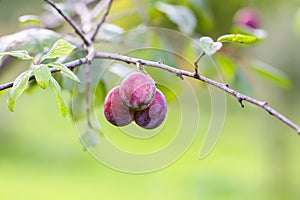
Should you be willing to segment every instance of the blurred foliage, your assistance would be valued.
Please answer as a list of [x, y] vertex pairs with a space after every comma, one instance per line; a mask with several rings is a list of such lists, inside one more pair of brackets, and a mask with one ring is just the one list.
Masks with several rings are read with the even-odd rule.
[[[49, 90], [35, 90], [29, 95], [22, 96], [15, 113], [10, 113], [6, 107], [6, 95], [1, 92], [0, 105], [0, 178], [0, 199], [80, 199], [84, 198], [97, 199], [102, 198], [115, 199], [191, 199], [297, 199], [300, 195], [298, 188], [300, 177], [298, 166], [299, 141], [291, 130], [251, 106], [246, 105], [246, 110], [240, 111], [238, 103], [228, 97], [227, 105], [229, 110], [221, 139], [210, 155], [201, 161], [197, 159], [201, 145], [211, 116], [209, 91], [200, 82], [190, 81], [195, 89], [201, 111], [201, 122], [194, 143], [183, 156], [172, 165], [154, 173], [135, 175], [117, 172], [94, 161], [83, 152], [72, 121], [61, 118], [53, 100], [53, 93]], [[206, 76], [217, 79], [219, 75], [235, 89], [268, 101], [291, 118], [299, 121], [299, 92], [296, 86], [300, 84], [299, 77], [299, 21], [298, 0], [229, 0], [225, 2], [218, 0], [115, 0], [107, 22], [97, 36], [97, 50], [123, 54], [155, 61], [161, 61], [174, 67], [193, 70], [192, 62], [196, 59], [200, 52], [198, 41], [200, 36], [209, 36], [215, 39], [222, 35], [234, 32], [250, 33], [248, 29], [238, 28], [234, 22], [235, 13], [241, 8], [250, 7], [258, 11], [262, 20], [261, 29], [267, 30], [268, 36], [262, 41], [250, 47], [225, 44], [220, 52], [212, 57], [205, 57], [200, 63], [200, 73]], [[70, 27], [47, 7], [43, 7], [41, 1], [33, 0], [24, 1], [10, 0], [1, 0], [0, 5], [0, 52], [22, 49], [26, 49], [30, 54], [45, 53], [58, 38], [63, 38], [76, 46], [78, 51], [61, 61], [69, 61], [85, 55], [81, 41], [72, 34]], [[96, 91], [91, 98], [92, 101], [102, 102], [107, 91], [119, 83], [123, 76], [135, 69], [135, 66], [130, 66], [120, 62], [94, 61], [91, 66], [93, 83], [90, 91]], [[58, 74], [53, 75], [66, 92], [58, 93], [69, 100], [72, 92], [74, 106], [70, 105], [73, 120], [82, 120], [85, 116], [85, 71], [83, 67], [74, 71], [82, 82], [78, 85]], [[147, 72], [152, 75], [166, 95], [171, 107], [175, 101], [175, 96], [184, 90], [178, 77], [172, 76], [167, 72], [146, 68]], [[25, 65], [9, 58], [0, 69], [0, 83], [4, 83], [9, 76], [11, 81], [21, 72], [26, 70]], [[71, 0], [60, 5], [80, 24], [86, 15], [80, 1]], [[114, 132], [108, 136], [118, 143], [128, 145], [130, 149], [143, 150], [143, 141], [135, 140], [131, 143], [122, 141], [126, 136]], [[80, 136], [87, 146], [95, 146], [101, 135], [95, 135], [94, 130], [89, 130]], [[18, 27], [18, 17], [30, 14], [40, 16], [40, 23], [32, 23], [32, 20], [20, 20], [22, 32]], [[166, 28], [183, 32], [189, 36], [178, 33], [170, 34], [154, 27], [150, 32], [147, 26]], [[166, 131], [151, 148], [157, 147], [170, 138]], [[173, 108], [171, 117], [174, 123], [181, 112]], [[194, 16], [197, 25], [187, 23], [182, 27], [181, 20], [190, 21]], [[170, 14], [167, 9], [179, 12], [183, 19]], [[100, 104], [92, 104], [92, 110], [98, 112]], [[278, 88], [273, 82], [287, 89]], [[192, 113], [195, 108], [189, 104]], [[164, 86], [172, 86], [171, 90]]]

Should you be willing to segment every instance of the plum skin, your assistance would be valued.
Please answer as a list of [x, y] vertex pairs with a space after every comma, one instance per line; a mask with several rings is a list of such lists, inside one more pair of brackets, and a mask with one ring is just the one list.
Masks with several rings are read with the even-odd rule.
[[235, 15], [235, 20], [236, 24], [241, 25], [241, 26], [250, 28], [255, 29], [259, 28], [260, 24], [260, 19], [259, 15], [255, 9], [251, 8], [241, 8]]
[[134, 111], [130, 109], [122, 103], [119, 93], [119, 87], [115, 87], [108, 93], [105, 99], [104, 104], [104, 114], [107, 120], [112, 124], [119, 127], [121, 126], [125, 126], [129, 124], [133, 121], [134, 113]]
[[162, 124], [166, 117], [167, 111], [167, 107], [166, 100], [163, 94], [160, 90], [156, 88], [156, 85], [152, 78], [140, 72], [136, 72], [131, 74], [125, 78], [122, 82], [120, 86], [113, 88], [107, 95], [104, 102], [104, 114], [107, 120], [112, 124], [119, 127], [128, 125], [134, 120], [137, 125], [143, 128], [148, 129], [152, 129], [156, 128]]
[[135, 111], [134, 119], [137, 125], [138, 125], [143, 128], [148, 129], [153, 129], [161, 125], [161, 124], [164, 120], [166, 117], [167, 109], [166, 100], [163, 94], [160, 90], [156, 89], [156, 93], [154, 99], [150, 105], [146, 109], [138, 111]]
[[130, 108], [136, 110], [142, 110], [148, 107], [153, 100], [156, 92], [156, 86], [154, 81], [152, 78], [145, 74], [140, 72], [136, 72], [130, 74], [121, 82], [119, 92], [120, 90], [120, 96], [123, 103]]

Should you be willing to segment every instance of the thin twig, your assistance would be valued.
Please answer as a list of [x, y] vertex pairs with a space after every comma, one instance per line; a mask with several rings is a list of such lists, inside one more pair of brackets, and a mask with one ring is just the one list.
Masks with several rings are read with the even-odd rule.
[[97, 3], [90, 12], [91, 17], [95, 19], [96, 18], [99, 16], [104, 9], [106, 7], [107, 3], [108, 0], [99, 0], [101, 1], [97, 0], [99, 1]]
[[2, 84], [0, 87], [0, 91], [7, 89], [12, 87], [14, 82], [7, 82], [9, 83]]
[[87, 122], [88, 125], [92, 130], [93, 128], [90, 118], [90, 87], [91, 83], [90, 70], [91, 64], [89, 61], [86, 65], [86, 71], [85, 69], [86, 75], [86, 83], [85, 100], [86, 101], [85, 104], [86, 108]]
[[92, 33], [91, 41], [94, 41], [100, 28], [105, 21], [107, 16], [109, 13], [113, 0], [109, 0], [106, 8], [102, 16], [101, 15], [101, 19], [99, 21], [93, 34]]
[[[278, 119], [288, 126], [295, 130], [300, 135], [300, 127], [291, 121], [286, 117], [271, 107], [264, 101], [260, 101], [238, 92], [231, 88], [226, 84], [218, 82], [203, 76], [195, 76], [195, 73], [175, 68], [165, 64], [162, 62], [157, 62], [130, 57], [117, 54], [108, 53], [100, 52], [95, 52], [94, 59], [105, 59], [121, 61], [130, 64], [135, 64], [135, 65], [139, 64], [164, 70], [174, 74], [182, 78], [184, 76], [199, 80], [222, 90], [230, 94], [236, 98], [242, 106], [244, 101], [257, 106], [261, 108], [267, 112], [271, 115]], [[87, 58], [83, 58], [64, 64], [69, 68], [74, 68], [83, 64], [88, 63], [89, 60]], [[13, 86], [13, 82], [1, 85], [0, 86], [0, 91], [9, 88]], [[52, 69], [51, 72], [54, 73], [60, 70]], [[34, 76], [31, 76], [30, 80], [34, 79]]]
[[84, 41], [85, 45], [90, 46], [92, 43], [92, 41], [87, 37], [85, 35], [71, 18], [58, 7], [56, 3], [51, 0], [45, 0], [48, 4], [52, 6], [64, 19], [69, 23], [78, 35], [79, 36], [80, 36], [83, 41]]
[[87, 120], [87, 124], [89, 127], [90, 128], [94, 130], [94, 128], [91, 122], [90, 117], [90, 90], [91, 80], [90, 73], [91, 63], [94, 58], [95, 54], [95, 51], [93, 45], [89, 45], [91, 46], [87, 46], [88, 55], [85, 57], [87, 60], [86, 70], [85, 71], [86, 75], [85, 80], [86, 78], [86, 89], [85, 94], [86, 96], [85, 101]]
[[195, 76], [199, 76], [198, 69], [199, 69], [198, 64], [201, 59], [205, 54], [204, 50], [203, 52], [202, 50], [200, 54], [194, 63], [195, 71], [194, 77]]

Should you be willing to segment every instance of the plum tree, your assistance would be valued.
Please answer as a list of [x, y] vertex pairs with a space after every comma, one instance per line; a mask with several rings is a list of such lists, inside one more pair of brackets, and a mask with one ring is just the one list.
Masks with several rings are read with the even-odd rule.
[[[262, 41], [266, 35], [260, 27], [260, 19], [258, 14], [253, 8], [242, 8], [233, 16], [236, 30], [229, 30], [233, 27], [228, 27], [226, 32], [222, 27], [223, 21], [212, 24], [205, 22], [196, 9], [197, 1], [188, 6], [158, 2], [147, 13], [157, 13], [149, 15], [149, 19], [154, 27], [164, 26], [168, 21], [173, 23], [163, 28], [163, 34], [148, 27], [143, 30], [151, 30], [151, 34], [146, 34], [147, 31], [131, 31], [123, 30], [122, 26], [107, 23], [106, 18], [109, 14], [113, 0], [109, 0], [105, 3], [94, 1], [87, 3], [79, 2], [80, 6], [75, 6], [71, 3], [63, 4], [69, 9], [63, 10], [60, 5], [50, 0], [45, 0], [61, 17], [56, 20], [52, 12], [53, 20], [43, 20], [44, 18], [31, 15], [20, 16], [20, 23], [27, 26], [22, 31], [6, 36], [0, 37], [0, 70], [4, 70], [11, 62], [12, 57], [31, 62], [28, 68], [16, 77], [14, 81], [0, 85], [0, 92], [9, 89], [7, 101], [10, 110], [14, 111], [15, 103], [28, 87], [37, 85], [44, 90], [49, 84], [54, 91], [59, 110], [64, 117], [68, 114], [69, 106], [62, 95], [62, 89], [69, 91], [77, 102], [84, 102], [85, 106], [72, 108], [71, 113], [77, 112], [86, 116], [87, 130], [97, 130], [90, 118], [90, 111], [96, 107], [91, 105], [90, 92], [99, 82], [105, 86], [111, 79], [101, 79], [98, 83], [92, 75], [98, 72], [98, 61], [111, 60], [128, 64], [134, 64], [139, 68], [148, 67], [166, 71], [183, 80], [187, 77], [200, 81], [219, 89], [233, 96], [243, 108], [245, 101], [264, 110], [300, 134], [300, 127], [276, 110], [269, 106], [268, 102], [257, 100], [236, 90], [249, 83], [244, 78], [244, 74], [239, 66], [242, 56], [232, 56], [232, 48], [222, 43], [243, 44], [252, 44]], [[104, 114], [108, 121], [117, 126], [124, 126], [134, 121], [143, 128], [155, 127], [162, 123], [166, 110], [165, 102], [156, 100], [156, 88], [155, 83], [151, 77], [141, 72], [136, 72], [127, 76], [122, 82], [120, 86], [112, 90], [105, 99]], [[286, 75], [276, 68], [261, 62], [257, 62], [247, 56], [244, 63], [246, 67], [265, 78], [284, 87], [290, 87], [290, 82]], [[211, 56], [213, 61], [227, 68], [222, 75], [229, 80], [224, 83], [216, 81], [205, 76], [211, 70], [209, 65], [199, 74], [200, 61], [207, 56]], [[135, 52], [129, 56], [121, 53], [112, 53], [106, 52], [107, 47], [101, 41], [109, 42], [115, 49], [115, 43], [131, 51], [143, 44], [132, 40], [145, 42], [147, 46], [147, 55]], [[178, 54], [192, 63], [194, 71], [182, 69], [181, 64], [175, 57], [169, 57], [155, 51], [149, 50], [150, 46], [162, 50]], [[81, 84], [86, 89], [75, 91], [71, 90], [70, 82], [59, 75], [59, 73]], [[71, 26], [76, 34], [60, 33], [56, 30], [65, 30], [64, 24]], [[204, 34], [208, 36], [200, 37], [198, 45], [194, 45], [194, 37]], [[216, 33], [230, 32], [213, 40], [209, 35], [217, 36]], [[123, 76], [128, 70], [118, 69], [118, 75]], [[74, 68], [86, 65], [84, 73]], [[136, 28], [137, 23], [132, 23], [127, 29]], [[234, 13], [238, 9], [230, 6], [230, 13]], [[86, 8], [84, 13], [78, 12], [78, 7]], [[167, 31], [171, 28], [180, 30], [180, 34], [174, 31]], [[106, 87], [99, 87], [99, 92], [105, 92]], [[181, 38], [181, 32], [191, 37]], [[222, 54], [217, 53], [222, 47]], [[227, 16], [225, 12], [219, 16]], [[214, 30], [210, 27], [218, 28], [220, 30]], [[168, 19], [162, 20], [156, 16]], [[54, 24], [46, 22], [56, 21]], [[144, 25], [141, 20], [139, 24]], [[47, 10], [45, 14], [49, 14]]]

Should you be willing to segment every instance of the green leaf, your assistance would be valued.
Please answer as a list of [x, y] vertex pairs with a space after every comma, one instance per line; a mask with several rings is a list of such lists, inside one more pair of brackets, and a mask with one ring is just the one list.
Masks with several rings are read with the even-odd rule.
[[212, 38], [208, 37], [204, 36], [206, 37], [201, 37], [199, 41], [200, 46], [205, 53], [205, 54], [209, 55], [209, 56], [214, 54], [219, 50], [222, 48], [222, 43], [220, 42], [214, 42]]
[[33, 60], [34, 58], [30, 56], [26, 50], [15, 50], [17, 51], [12, 51], [0, 53], [0, 60], [5, 56], [10, 56], [15, 57], [22, 60]]
[[77, 82], [80, 82], [79, 78], [68, 68], [64, 65], [60, 63], [52, 62], [54, 63], [51, 63], [47, 64], [47, 65], [55, 68], [61, 71], [61, 73], [68, 77], [69, 78]]
[[47, 53], [43, 56], [42, 57], [40, 62], [41, 62], [46, 59], [51, 59], [58, 58], [60, 57], [69, 55], [76, 47], [73, 45], [62, 39], [59, 39], [52, 47], [48, 53]]
[[105, 94], [109, 93], [108, 92], [106, 89], [105, 83], [104, 80], [100, 79], [97, 84], [96, 87], [94, 94], [95, 103], [96, 102], [100, 102], [101, 104], [104, 103], [105, 98]]
[[178, 26], [179, 30], [186, 34], [191, 35], [194, 31], [196, 27], [197, 23], [197, 20], [194, 14], [189, 8], [184, 6], [180, 6], [168, 4], [161, 2], [157, 2], [156, 4], [156, 8], [162, 12], [166, 14], [169, 19]]
[[238, 26], [236, 26], [231, 30], [232, 34], [238, 34], [254, 36], [258, 39], [257, 40], [256, 42], [262, 41], [262, 40], [266, 39], [267, 35], [268, 35], [266, 30], [262, 29], [250, 29], [246, 27]]
[[62, 91], [60, 86], [56, 80], [51, 76], [50, 79], [50, 84], [55, 93], [56, 97], [56, 101], [60, 112], [61, 112], [62, 116], [65, 117], [67, 115], [68, 111], [69, 110], [67, 105], [62, 95]]
[[7, 91], [4, 90], [0, 91], [0, 99], [2, 97], [4, 93], [7, 93], [5, 92]]
[[255, 60], [251, 65], [251, 67], [256, 73], [269, 80], [285, 88], [289, 88], [291, 85], [291, 83], [288, 77], [285, 73], [278, 69], [268, 64], [264, 63], [261, 61]]
[[256, 37], [252, 35], [236, 34], [229, 34], [221, 36], [216, 40], [219, 42], [230, 42], [242, 44], [252, 44], [258, 41], [257, 37]]
[[13, 86], [10, 90], [8, 98], [8, 107], [13, 113], [14, 109], [14, 106], [17, 99], [25, 90], [29, 81], [30, 75], [31, 77], [32, 72], [31, 70], [27, 70], [19, 75], [15, 80]]
[[32, 24], [41, 25], [41, 22], [39, 17], [35, 15], [24, 15], [20, 17], [18, 18], [20, 19], [18, 19], [20, 23], [20, 25], [25, 26], [23, 25]]
[[31, 29], [26, 29], [19, 32], [13, 34], [0, 37], [0, 52], [4, 52], [8, 51], [12, 49], [17, 50], [23, 50], [25, 49], [33, 55], [37, 54], [43, 51], [46, 47], [50, 48], [53, 43], [58, 40], [61, 36], [57, 33], [53, 31], [47, 29], [35, 28], [29, 28]]
[[42, 89], [45, 89], [48, 85], [51, 75], [51, 73], [49, 67], [47, 65], [41, 64], [42, 65], [38, 65], [34, 67], [33, 72], [34, 75], [37, 83]]

